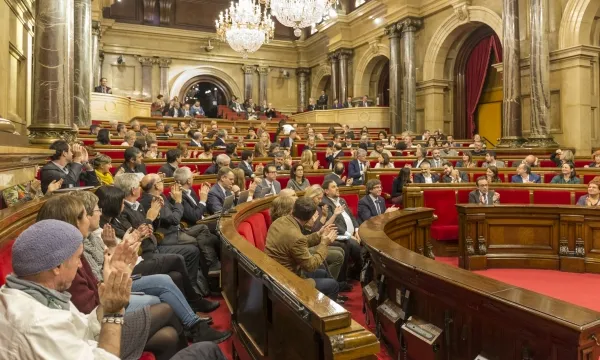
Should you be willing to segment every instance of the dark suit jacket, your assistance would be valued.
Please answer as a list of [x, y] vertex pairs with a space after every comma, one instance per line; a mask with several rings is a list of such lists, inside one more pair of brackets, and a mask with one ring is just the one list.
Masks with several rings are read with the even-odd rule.
[[248, 164], [250, 165], [248, 167], [244, 161], [240, 161], [237, 167], [243, 170], [246, 177], [251, 177], [255, 174], [254, 173], [252, 169], [252, 164]]
[[[272, 193], [272, 188], [266, 184], [266, 180], [264, 178], [263, 181], [256, 187], [255, 192], [254, 199], [263, 198], [268, 194]], [[281, 190], [281, 184], [279, 181], [275, 180], [273, 183], [275, 189], [276, 195], [277, 193], [278, 195]]]
[[273, 109], [269, 110], [268, 109], [265, 113], [266, 116], [271, 118], [276, 117], [277, 114], [275, 110]]
[[333, 180], [337, 185], [338, 187], [341, 186], [346, 186], [346, 184], [337, 174], [333, 173], [328, 173], [324, 178], [324, 182], [329, 180]]
[[216, 184], [211, 187], [211, 188], [208, 194], [207, 203], [207, 207], [209, 214], [213, 214], [222, 210], [224, 201], [226, 197], [232, 195], [232, 191], [227, 191], [227, 193], [224, 193], [220, 185]]
[[66, 164], [66, 169], [68, 169], [68, 174], [62, 170], [53, 162], [48, 162], [40, 171], [41, 186], [43, 193], [46, 193], [49, 184], [53, 181], [63, 179], [62, 188], [79, 187], [80, 185], [79, 181], [82, 180], [92, 186], [100, 186], [94, 171], [84, 171], [83, 164], [73, 163]]
[[[117, 237], [122, 238], [127, 230], [131, 227], [135, 229], [144, 224], [152, 225], [152, 221], [146, 218], [146, 211], [143, 205], [140, 204], [137, 210], [134, 210], [129, 204], [125, 203], [123, 210], [118, 217], [112, 219], [110, 223], [114, 229]], [[153, 234], [151, 236], [143, 240], [141, 245], [142, 251], [142, 257], [146, 259], [150, 258], [158, 252], [157, 247], [157, 241]]]
[[350, 132], [345, 133], [346, 139], [350, 139], [353, 140], [355, 139], [355, 135], [353, 131], [348, 131]]
[[145, 175], [147, 174], [147, 170], [145, 164], [136, 164], [135, 169], [131, 169], [124, 163], [122, 164], [121, 164], [120, 168], [123, 168], [125, 173], [142, 173]]
[[386, 210], [385, 200], [381, 197], [378, 197], [376, 200], [379, 206], [380, 213], [378, 214], [374, 203], [370, 196], [371, 195], [366, 195], [359, 200], [358, 205], [358, 220], [359, 224], [360, 224], [374, 216], [377, 216], [384, 213]]
[[343, 103], [343, 107], [345, 108], [349, 108], [353, 107], [352, 104], [353, 103], [348, 103], [347, 101]]
[[320, 96], [317, 101], [317, 104], [320, 110], [323, 106], [327, 106], [328, 102], [328, 95], [320, 95]]
[[366, 103], [362, 101], [360, 101], [358, 105], [360, 107], [369, 107], [370, 105], [368, 104], [368, 100]]
[[219, 169], [218, 165], [215, 163], [214, 163], [209, 167], [208, 167], [204, 173], [204, 175], [211, 174], [217, 174]]
[[184, 193], [182, 197], [183, 211], [183, 215], [182, 220], [188, 223], [188, 226], [192, 226], [203, 217], [207, 207], [206, 204], [200, 203], [199, 195], [192, 190], [190, 192], [190, 196], [194, 199], [195, 203]]
[[[164, 206], [161, 208], [159, 217], [155, 220], [153, 224], [155, 231], [165, 235], [161, 243], [163, 245], [176, 245], [178, 241], [178, 234], [180, 229], [179, 225], [183, 216], [183, 204], [178, 204], [168, 198], [164, 194], [160, 194], [164, 201]], [[143, 193], [139, 201], [146, 210], [150, 208], [153, 196], [147, 193]]]
[[[479, 204], [480, 202], [481, 192], [480, 194], [479, 190], [475, 190], [469, 193], [469, 203], [474, 204]], [[495, 193], [493, 190], [489, 190], [488, 193], [487, 201], [486, 205], [492, 205], [494, 204], [493, 197]]]
[[[541, 183], [541, 178], [539, 175], [533, 174], [529, 174], [529, 181], [535, 183]], [[511, 183], [523, 183], [523, 181], [522, 177], [518, 175], [514, 175], [511, 179]]]
[[341, 109], [345, 107], [341, 104], [339, 102], [336, 106], [336, 104], [332, 104], [332, 107], [330, 108], [335, 109]]
[[342, 149], [338, 154], [334, 156], [334, 154], [327, 156], [326, 158], [328, 166], [331, 170], [334, 163], [337, 158], [345, 156], [344, 152]]
[[158, 172], [161, 172], [165, 174], [165, 177], [173, 177], [174, 172], [176, 169], [177, 168], [173, 168], [169, 163], [165, 163], [167, 164], [162, 165]]
[[110, 93], [111, 89], [110, 87], [106, 87], [106, 91], [104, 92], [102, 90], [102, 86], [100, 86], [102, 85], [98, 86], [94, 88], [94, 92], [98, 93], [108, 93], [106, 94]]
[[213, 146], [223, 146], [223, 147], [227, 145], [225, 141], [222, 138], [218, 137], [217, 137], [213, 143]]
[[286, 148], [290, 148], [292, 147], [292, 143], [289, 137], [287, 137], [283, 139], [280, 144], [280, 147]]
[[317, 106], [313, 105], [309, 104], [307, 107], [307, 111], [314, 111], [316, 107]]
[[[414, 183], [425, 183], [425, 179], [423, 175], [424, 174], [415, 174], [413, 178], [414, 179]], [[440, 180], [440, 178], [438, 174], [434, 174], [432, 173], [431, 175], [433, 184], [434, 183], [438, 183]]]
[[[341, 213], [336, 218], [334, 222], [338, 230], [338, 234], [343, 235], [346, 233], [347, 229], [345, 221]], [[359, 224], [347, 205], [344, 199], [340, 197], [340, 205], [344, 206], [345, 211], [350, 217], [354, 226], [355, 230], [358, 229]], [[324, 196], [322, 202], [329, 206], [329, 212], [328, 218], [332, 216], [336, 206], [327, 196]]]
[[174, 108], [170, 108], [168, 112], [168, 116], [172, 116], [171, 117], [175, 116], [175, 113], [177, 113], [177, 117], [183, 117], [184, 115], [184, 113], [182, 109], [180, 108], [178, 109]]
[[[462, 182], [467, 182], [469, 181], [468, 174], [464, 172], [460, 172], [459, 170], [459, 177], [460, 177]], [[452, 182], [452, 178], [449, 176], [445, 174], [442, 177], [442, 182], [446, 183], [450, 183]]]
[[360, 172], [360, 167], [359, 162], [356, 158], [349, 163], [348, 176], [353, 179], [353, 185], [359, 185], [363, 184], [363, 181]]

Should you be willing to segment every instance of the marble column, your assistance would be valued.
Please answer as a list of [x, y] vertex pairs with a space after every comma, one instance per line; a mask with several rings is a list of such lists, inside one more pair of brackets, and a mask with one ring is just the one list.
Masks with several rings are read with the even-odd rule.
[[49, 144], [58, 139], [65, 139], [70, 141], [76, 137], [72, 127], [73, 123], [73, 49], [74, 13], [73, 0], [36, 0], [35, 5], [36, 22], [35, 26], [33, 96], [33, 115], [31, 125], [29, 126], [30, 140], [33, 144]]
[[73, 103], [73, 122], [80, 127], [89, 127], [91, 124], [91, 109], [90, 105], [92, 85], [92, 49], [92, 39], [91, 0], [74, 0], [74, 62], [73, 75], [74, 79], [73, 94], [74, 98]]
[[401, 70], [400, 66], [401, 60], [400, 46], [401, 24], [393, 24], [385, 28], [385, 34], [389, 37], [390, 47], [389, 75], [390, 93], [389, 107], [390, 125], [390, 129], [393, 134], [400, 134], [403, 130], [402, 126], [401, 107], [401, 87], [400, 89]]
[[244, 72], [244, 95], [243, 93], [244, 98], [243, 101], [247, 101], [245, 100], [252, 98], [253, 94], [253, 88], [254, 72], [256, 71], [256, 67], [252, 65], [245, 65], [241, 68]]
[[157, 61], [152, 57], [144, 57], [138, 56], [137, 59], [140, 63], [142, 67], [142, 99], [146, 101], [152, 101], [152, 74], [153, 64]]
[[157, 60], [160, 70], [160, 87], [159, 91], [162, 96], [163, 94], [164, 100], [168, 103], [170, 99], [169, 90], [169, 80], [168, 78], [169, 68], [172, 61], [170, 58], [158, 58]]
[[525, 141], [522, 136], [521, 95], [521, 87], [519, 27], [519, 15], [518, 0], [503, 0], [503, 95], [504, 93], [503, 104], [502, 137], [497, 147], [503, 147], [507, 148], [518, 147]]
[[268, 86], [268, 73], [270, 72], [270, 68], [266, 66], [258, 66], [257, 70], [259, 74], [259, 103], [262, 107], [263, 101], [267, 100], [268, 102], [268, 96], [267, 92]]
[[307, 94], [308, 90], [308, 81], [310, 74], [310, 68], [297, 68], [296, 72], [298, 84], [298, 111], [303, 112], [307, 108], [308, 100]]
[[422, 25], [422, 20], [415, 18], [406, 18], [400, 22], [402, 29], [401, 45], [403, 73], [403, 86], [402, 117], [403, 131], [408, 131], [411, 133], [417, 133], [416, 114], [416, 71], [415, 48], [415, 33]]
[[[331, 66], [331, 94], [327, 94], [331, 104], [334, 99], [338, 98], [339, 81], [338, 80], [339, 58], [337, 53], [329, 54], [329, 58]], [[320, 92], [325, 89], [318, 89], [318, 93], [314, 96], [319, 97], [321, 93]]]
[[339, 81], [340, 85], [339, 90], [339, 103], [343, 103], [346, 99], [349, 93], [348, 88], [349, 81], [348, 74], [349, 63], [349, 59], [352, 54], [352, 49], [342, 49], [338, 52], [339, 56], [339, 66], [340, 72]]
[[93, 21], [92, 30], [92, 41], [91, 45], [92, 49], [92, 83], [93, 87], [100, 85], [101, 71], [100, 48], [101, 31], [100, 27], [98, 22]]
[[531, 132], [527, 142], [523, 145], [526, 147], [557, 147], [558, 145], [550, 134], [550, 87], [549, 75], [550, 75], [548, 27], [548, 0], [530, 0], [531, 45], [530, 58], [531, 105]]

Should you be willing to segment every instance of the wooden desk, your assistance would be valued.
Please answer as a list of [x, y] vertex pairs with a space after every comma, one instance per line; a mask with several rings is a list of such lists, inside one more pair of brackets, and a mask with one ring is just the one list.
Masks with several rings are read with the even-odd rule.
[[[385, 214], [362, 223], [359, 233], [372, 259], [377, 281], [385, 274], [378, 299], [368, 303], [370, 312], [377, 312], [377, 306], [399, 307], [398, 302], [403, 289], [411, 290], [407, 312], [409, 316], [416, 316], [442, 329], [435, 359], [473, 359], [480, 354], [489, 359], [511, 360], [534, 359], [573, 360], [596, 360], [600, 354], [600, 348], [594, 339], [600, 339], [600, 313], [472, 273], [466, 270], [435, 261], [414, 252], [403, 246], [391, 229], [400, 228], [422, 220], [429, 221], [432, 209], [420, 209], [413, 212], [401, 211]], [[394, 344], [396, 354], [398, 350], [398, 333], [393, 329], [384, 327], [385, 317], [381, 312], [376, 321], [384, 342]], [[375, 293], [379, 292], [375, 281]]]
[[328, 123], [347, 124], [351, 126], [358, 126], [377, 127], [388, 128], [390, 124], [388, 107], [363, 107], [361, 108], [353, 108], [330, 110], [321, 110], [299, 113], [291, 116], [290, 119], [298, 123], [309, 123], [312, 125], [321, 125]]
[[475, 204], [461, 204], [456, 206], [459, 216], [459, 263], [461, 267], [471, 270], [481, 270], [491, 268], [526, 268], [549, 269], [573, 272], [583, 272], [600, 273], [600, 236], [600, 212], [596, 209], [578, 206], [540, 205], [505, 205], [483, 206]]

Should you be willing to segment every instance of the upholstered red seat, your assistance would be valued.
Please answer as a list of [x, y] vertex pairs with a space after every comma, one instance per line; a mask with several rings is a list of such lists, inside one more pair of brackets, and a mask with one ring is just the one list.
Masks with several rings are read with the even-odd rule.
[[357, 212], [359, 199], [359, 195], [357, 194], [341, 194], [340, 196], [346, 201], [347, 205], [352, 212], [355, 217], [357, 216]]
[[255, 246], [262, 251], [264, 251], [266, 240], [267, 233], [268, 229], [266, 223], [265, 218], [261, 213], [256, 213], [248, 217], [245, 221], [249, 223], [251, 227], [254, 238]]
[[398, 174], [391, 174], [385, 173], [387, 174], [381, 174], [379, 175], [379, 179], [381, 182], [382, 187], [382, 191], [385, 193], [390, 194], [392, 193], [393, 183], [394, 180], [397, 175]]
[[460, 189], [458, 190], [457, 191], [457, 203], [460, 204], [465, 204], [469, 202], [469, 193], [475, 189]]
[[551, 180], [559, 173], [543, 173], [545, 174], [540, 174], [542, 177], [542, 182], [547, 184], [551, 183]]
[[256, 247], [256, 245], [252, 229], [252, 227], [249, 222], [245, 221], [241, 223], [240, 223], [237, 229], [238, 233], [244, 237], [249, 243]]
[[[278, 176], [277, 179], [280, 183], [281, 184], [281, 188], [284, 189], [287, 187], [287, 184], [289, 180], [289, 174], [288, 172], [288, 176]], [[282, 171], [283, 175], [284, 174], [288, 171]]]
[[394, 162], [393, 160], [394, 166], [394, 167], [398, 169], [398, 171], [406, 165], [408, 165], [407, 164], [412, 166], [412, 160], [395, 160]]
[[500, 193], [500, 202], [503, 204], [530, 204], [529, 190], [525, 189], [502, 189], [497, 191]]
[[540, 160], [539, 162], [539, 166], [542, 167], [556, 167], [556, 164], [551, 160]]
[[14, 243], [14, 239], [4, 244], [0, 249], [0, 286], [4, 285], [6, 276], [13, 272], [12, 263], [12, 258], [11, 260], [12, 252], [12, 247]]
[[583, 176], [583, 184], [589, 184], [590, 181], [594, 179], [594, 178], [598, 176], [597, 174], [587, 174]]
[[150, 164], [146, 164], [146, 169], [148, 174], [154, 174], [158, 173], [158, 170], [165, 164], [159, 163], [152, 163]]
[[423, 194], [424, 206], [427, 207], [436, 209], [435, 213], [438, 217], [436, 221], [434, 221], [430, 229], [431, 237], [436, 240], [441, 241], [455, 240], [458, 239], [458, 213], [455, 206], [456, 202], [456, 195], [454, 190], [436, 190], [434, 191], [424, 191]]
[[570, 191], [550, 190], [538, 190], [536, 189], [533, 193], [533, 204], [539, 205], [539, 204], [571, 205]]
[[320, 185], [322, 184], [324, 180], [325, 174], [321, 173], [317, 174], [307, 175], [306, 178], [309, 182], [312, 185], [316, 184]]
[[265, 209], [260, 212], [263, 216], [264, 217], [267, 228], [268, 229], [271, 225], [272, 221], [270, 213], [271, 212], [267, 209]]
[[104, 154], [110, 157], [113, 161], [116, 160], [123, 160], [124, 156], [124, 149], [97, 149], [97, 152]]
[[576, 191], [575, 194], [575, 204], [576, 204], [580, 197], [586, 195], [587, 195], [587, 191]]

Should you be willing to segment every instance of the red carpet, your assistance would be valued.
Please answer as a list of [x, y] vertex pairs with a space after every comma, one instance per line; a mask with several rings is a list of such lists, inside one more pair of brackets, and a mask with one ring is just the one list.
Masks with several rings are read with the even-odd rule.
[[[221, 305], [218, 309], [209, 314], [212, 316], [214, 324], [211, 326], [215, 329], [221, 331], [227, 330], [231, 330], [231, 317], [227, 306], [222, 296], [217, 298], [208, 298], [214, 301], [219, 301]], [[232, 338], [230, 337], [229, 339], [219, 344], [219, 346], [222, 351], [227, 359], [232, 359]]]

